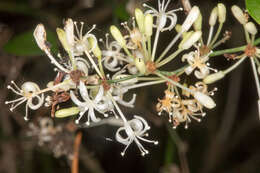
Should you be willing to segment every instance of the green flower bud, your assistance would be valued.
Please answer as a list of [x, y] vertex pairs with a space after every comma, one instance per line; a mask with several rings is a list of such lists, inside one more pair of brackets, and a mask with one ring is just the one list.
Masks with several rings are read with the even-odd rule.
[[218, 9], [218, 18], [219, 16], [218, 20], [219, 18], [219, 23], [224, 23], [226, 19], [226, 8], [224, 4], [222, 3], [218, 3], [217, 7]]
[[78, 107], [73, 107], [69, 108], [61, 109], [55, 112], [55, 117], [59, 118], [63, 118], [75, 115], [79, 113], [80, 111]]
[[143, 10], [141, 10], [138, 8], [136, 8], [135, 11], [135, 16], [139, 29], [141, 33], [144, 33], [145, 29], [144, 28], [144, 15], [142, 11]]
[[195, 31], [200, 31], [202, 27], [202, 17], [201, 13], [200, 13], [196, 21], [195, 21], [193, 26], [194, 26]]
[[213, 83], [221, 79], [225, 76], [225, 73], [223, 71], [219, 71], [219, 72], [211, 74], [205, 77], [203, 80], [204, 83], [209, 84]]
[[150, 14], [146, 14], [145, 17], [144, 22], [145, 32], [146, 36], [150, 36], [148, 37], [152, 36], [153, 30], [153, 16]]
[[140, 51], [135, 51], [134, 54], [135, 59], [134, 62], [135, 60], [135, 65], [137, 69], [138, 69], [141, 74], [144, 74], [146, 71], [146, 67], [143, 55]]
[[89, 37], [88, 39], [90, 46], [90, 48], [95, 56], [100, 59], [101, 59], [102, 53], [98, 45], [97, 40], [96, 41], [93, 37]]
[[180, 33], [182, 28], [183, 27], [179, 24], [176, 24], [175, 28], [176, 32]]
[[126, 43], [126, 41], [119, 30], [116, 26], [112, 25], [110, 28], [110, 31], [115, 40], [118, 42], [120, 46], [125, 47]]
[[57, 28], [56, 31], [59, 39], [62, 45], [65, 50], [65, 51], [70, 52], [71, 51], [71, 47], [68, 42], [66, 36], [66, 34], [64, 30], [60, 28]]

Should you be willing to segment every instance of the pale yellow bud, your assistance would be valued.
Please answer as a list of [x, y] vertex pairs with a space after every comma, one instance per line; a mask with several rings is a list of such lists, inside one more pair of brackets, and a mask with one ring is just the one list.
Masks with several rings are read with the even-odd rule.
[[75, 41], [74, 34], [74, 25], [72, 19], [69, 18], [69, 19], [65, 21], [65, 25], [64, 28], [66, 35], [67, 41], [70, 46], [74, 46]]
[[152, 36], [153, 30], [153, 16], [150, 14], [146, 14], [145, 17], [144, 28], [145, 26], [145, 32], [146, 36]]
[[63, 118], [75, 115], [79, 113], [80, 111], [78, 107], [73, 107], [69, 108], [61, 109], [55, 112], [55, 117], [59, 118]]
[[88, 40], [91, 48], [90, 48], [95, 56], [100, 59], [101, 59], [102, 53], [98, 45], [97, 40], [92, 37], [89, 37]]
[[181, 32], [185, 32], [188, 31], [193, 24], [197, 19], [200, 13], [200, 11], [198, 7], [196, 6], [194, 6], [190, 11], [184, 22], [182, 26]]
[[182, 44], [180, 44], [179, 48], [184, 49], [188, 49], [193, 45], [201, 38], [202, 33], [201, 31], [197, 31], [193, 33], [187, 40], [188, 41], [186, 41]]
[[201, 104], [207, 108], [210, 109], [214, 108], [216, 105], [212, 98], [205, 94], [200, 92], [195, 92], [194, 94], [194, 98]]
[[136, 51], [134, 52], [135, 60], [135, 65], [137, 69], [138, 69], [141, 74], [144, 74], [146, 71], [146, 66], [144, 61], [144, 57], [143, 55], [140, 51]]
[[56, 31], [59, 39], [64, 49], [68, 52], [72, 51], [71, 50], [71, 47], [68, 42], [66, 36], [66, 34], [64, 30], [60, 28], [57, 28]]
[[183, 27], [179, 24], [176, 24], [175, 28], [176, 32], [180, 33], [182, 28]]
[[247, 24], [246, 22], [245, 28], [250, 34], [255, 35], [257, 34], [257, 29], [254, 23], [252, 22], [248, 22]]
[[185, 32], [181, 35], [183, 35], [182, 39], [183, 38], [179, 45], [179, 47], [185, 42], [189, 39], [194, 32], [195, 31], [188, 31], [190, 32]]
[[223, 71], [219, 71], [219, 72], [211, 74], [205, 77], [203, 80], [204, 83], [209, 84], [213, 83], [223, 78], [224, 78], [225, 74]]
[[194, 26], [195, 31], [200, 31], [202, 27], [202, 17], [201, 13], [200, 13], [196, 21], [195, 21], [193, 26]]
[[143, 10], [141, 10], [138, 8], [136, 8], [135, 11], [135, 16], [139, 29], [141, 33], [144, 33], [145, 29], [144, 28], [144, 15], [142, 11]]
[[217, 7], [213, 8], [213, 9], [210, 16], [209, 20], [209, 24], [210, 26], [214, 26], [216, 23], [218, 15], [218, 8]]
[[110, 31], [115, 40], [118, 42], [120, 46], [125, 47], [126, 43], [126, 41], [119, 30], [116, 26], [112, 25], [110, 28]]
[[219, 23], [224, 23], [226, 19], [226, 8], [224, 4], [220, 3], [219, 2], [217, 6], [218, 10], [218, 17]]
[[234, 16], [239, 22], [240, 23], [243, 25], [247, 23], [246, 15], [245, 17], [243, 10], [242, 12], [241, 8], [236, 5], [233, 5], [231, 8], [231, 10]]

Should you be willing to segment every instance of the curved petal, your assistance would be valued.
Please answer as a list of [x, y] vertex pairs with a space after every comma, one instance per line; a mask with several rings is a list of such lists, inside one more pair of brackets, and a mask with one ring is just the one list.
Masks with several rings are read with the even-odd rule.
[[[38, 109], [43, 105], [44, 101], [44, 96], [42, 93], [41, 97], [38, 95], [29, 99], [28, 101], [28, 105], [30, 109], [34, 110]], [[37, 98], [35, 99], [37, 99], [37, 103], [35, 104], [33, 103], [33, 99]]]
[[71, 89], [70, 93], [70, 97], [72, 101], [72, 102], [78, 106], [83, 107], [87, 107], [88, 105], [89, 104], [79, 101], [78, 99], [75, 95], [73, 91]]
[[98, 92], [94, 100], [94, 104], [95, 102], [96, 104], [101, 101], [104, 95], [104, 89], [102, 85], [99, 87], [99, 88]]
[[90, 99], [88, 93], [88, 91], [84, 83], [85, 82], [80, 81], [79, 88], [81, 96], [85, 101], [89, 101]]

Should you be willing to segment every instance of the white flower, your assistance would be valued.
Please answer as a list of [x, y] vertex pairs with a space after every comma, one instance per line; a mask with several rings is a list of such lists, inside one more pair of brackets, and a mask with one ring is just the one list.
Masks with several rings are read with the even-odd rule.
[[[69, 18], [69, 19], [65, 21], [65, 23], [64, 27], [66, 44], [68, 44], [69, 47], [73, 57], [76, 56], [82, 55], [84, 51], [92, 51], [96, 46], [97, 45], [97, 41], [96, 37], [90, 32], [93, 31], [95, 29], [96, 25], [93, 25], [92, 27], [87, 33], [83, 34], [84, 23], [82, 22], [80, 22], [80, 28], [78, 28], [77, 22], [73, 22], [73, 20]], [[94, 45], [91, 50], [90, 49], [89, 40], [88, 42], [89, 37], [93, 39], [95, 44]], [[74, 32], [74, 27], [75, 25], [76, 35]]]
[[28, 120], [28, 108], [35, 110], [39, 109], [43, 104], [44, 102], [44, 95], [43, 93], [39, 94], [40, 90], [39, 86], [35, 83], [31, 82], [25, 82], [20, 88], [13, 82], [15, 81], [11, 81], [11, 85], [12, 83], [14, 87], [13, 87], [9, 85], [6, 87], [11, 90], [16, 94], [22, 97], [19, 98], [11, 101], [6, 101], [5, 104], [11, 104], [10, 112], [11, 111], [12, 111], [17, 107], [23, 103], [26, 102], [26, 113], [24, 119], [27, 120]]
[[[185, 70], [186, 74], [189, 75], [195, 70], [194, 75], [195, 73], [195, 75], [198, 79], [202, 79], [206, 77], [209, 74], [210, 70], [217, 72], [215, 69], [209, 67], [209, 63], [207, 63], [208, 59], [209, 59], [209, 55], [211, 52], [209, 54], [202, 56], [200, 54], [199, 48], [198, 46], [196, 51], [193, 51], [187, 54], [184, 54], [182, 58], [182, 61], [187, 61], [189, 65]], [[200, 70], [196, 70], [194, 69], [198, 68]]]
[[[120, 52], [122, 48], [117, 42], [118, 41], [112, 41], [110, 44], [108, 38], [108, 34], [106, 34], [106, 42], [104, 44], [106, 48], [106, 50], [102, 50], [104, 65], [108, 70], [113, 72], [116, 71], [120, 70], [120, 67], [117, 67], [119, 64], [122, 65], [123, 61], [129, 62], [125, 59], [127, 58]], [[102, 41], [103, 42], [102, 38], [100, 41]]]
[[[172, 28], [176, 25], [177, 19], [175, 12], [183, 9], [179, 8], [181, 9], [171, 10], [166, 12], [166, 10], [170, 2], [170, 0], [166, 0], [166, 3], [165, 0], [158, 0], [158, 10], [157, 10], [152, 7], [147, 5], [148, 4], [143, 4], [144, 7], [147, 7], [151, 10], [148, 10], [144, 13], [147, 14], [151, 14], [152, 16], [157, 18], [156, 23], [157, 24], [153, 26], [156, 28], [158, 27], [158, 31], [159, 29], [162, 33], [164, 31], [174, 29]], [[167, 22], [168, 18], [169, 20], [169, 26], [166, 26]]]
[[125, 122], [124, 126], [119, 128], [116, 133], [116, 137], [115, 135], [117, 141], [127, 146], [125, 148], [121, 154], [123, 156], [124, 156], [127, 149], [133, 141], [134, 142], [135, 142], [141, 152], [142, 156], [143, 156], [149, 153], [148, 150], [146, 150], [140, 142], [139, 140], [157, 145], [158, 143], [158, 141], [148, 140], [142, 137], [147, 136], [147, 132], [150, 128], [150, 127], [147, 123], [142, 117], [138, 116], [134, 116], [134, 119], [133, 119], [129, 121]]
[[104, 89], [101, 85], [99, 88], [98, 92], [95, 97], [96, 98], [91, 99], [89, 96], [88, 91], [85, 85], [81, 80], [79, 84], [79, 89], [81, 97], [83, 98], [84, 102], [83, 102], [78, 99], [73, 91], [70, 91], [70, 95], [71, 99], [80, 109], [79, 118], [74, 122], [78, 124], [80, 120], [87, 111], [88, 111], [87, 121], [86, 124], [89, 125], [90, 123], [90, 121], [96, 122], [100, 121], [100, 118], [97, 118], [94, 111], [95, 110], [104, 115], [105, 117], [104, 111], [103, 111], [106, 106], [99, 102], [101, 101], [104, 94]]

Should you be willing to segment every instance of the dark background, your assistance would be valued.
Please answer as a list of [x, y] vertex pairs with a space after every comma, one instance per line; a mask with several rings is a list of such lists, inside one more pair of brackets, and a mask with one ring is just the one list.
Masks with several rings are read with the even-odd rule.
[[[135, 109], [123, 109], [128, 117], [133, 114], [142, 115], [152, 127], [150, 131], [150, 137], [159, 141], [159, 146], [144, 145], [150, 152], [149, 156], [142, 158], [136, 146], [132, 145], [128, 150], [125, 157], [121, 157], [120, 153], [123, 149], [123, 146], [114, 141], [106, 140], [106, 138], [114, 139], [115, 128], [107, 125], [85, 129], [77, 129], [83, 132], [83, 137], [80, 154], [79, 172], [102, 173], [114, 173], [118, 172], [129, 173], [156, 173], [160, 172], [171, 173], [188, 172], [182, 169], [187, 160], [190, 173], [209, 173], [255, 173], [260, 172], [260, 128], [260, 124], [257, 107], [257, 95], [253, 75], [249, 61], [245, 61], [242, 65], [222, 80], [209, 86], [212, 89], [218, 86], [218, 91], [214, 97], [217, 104], [216, 110], [207, 110], [207, 116], [199, 123], [192, 121], [187, 131], [181, 126], [175, 131], [170, 128], [167, 122], [167, 115], [162, 118], [156, 115], [155, 107], [158, 98], [162, 98], [165, 86], [154, 86], [136, 90], [138, 97]], [[8, 106], [4, 105], [4, 101], [14, 97], [6, 88], [7, 84], [14, 79], [19, 85], [26, 81], [35, 81], [43, 88], [55, 75], [47, 57], [40, 53], [32, 36], [32, 31], [38, 23], [43, 23], [48, 30], [53, 48], [58, 50], [59, 45], [55, 35], [55, 27], [62, 27], [62, 20], [70, 17], [77, 21], [84, 21], [87, 29], [96, 23], [98, 27], [94, 32], [98, 38], [103, 38], [111, 24], [117, 24], [128, 19], [135, 6], [139, 6], [141, 1], [135, 0], [124, 1], [119, 0], [0, 0], [0, 7], [0, 130], [0, 173], [33, 173], [70, 172], [70, 162], [66, 155], [58, 158], [54, 158], [51, 145], [39, 147], [37, 143], [37, 138], [30, 138], [26, 135], [28, 131], [28, 123], [23, 122], [24, 106], [21, 106], [12, 113], [8, 110]], [[218, 50], [244, 45], [245, 41], [242, 27], [233, 17], [230, 10], [231, 5], [237, 4], [244, 9], [244, 0], [222, 1], [227, 7], [227, 21], [224, 25], [224, 30], [232, 31], [232, 38], [224, 44]], [[208, 20], [211, 10], [218, 2], [213, 0], [191, 0], [192, 5], [199, 5], [203, 18], [203, 35], [206, 40], [208, 33]], [[218, 69], [226, 69], [232, 62], [221, 56], [210, 59], [211, 66]], [[65, 132], [55, 140], [65, 140], [65, 149], [70, 151], [72, 147], [75, 133]], [[36, 122], [41, 117], [50, 115], [49, 108], [43, 108], [36, 111], [30, 111], [31, 122]], [[159, 50], [163, 49], [176, 32], [164, 32], [160, 38]], [[175, 0], [170, 3], [170, 9], [178, 8], [182, 6], [180, 1]], [[184, 12], [178, 12], [178, 23], [182, 23], [185, 16]], [[67, 124], [67, 120], [54, 120], [56, 124]], [[157, 8], [157, 0], [151, 0], [147, 2]], [[176, 68], [180, 64], [176, 63], [167, 67], [171, 69]]]

